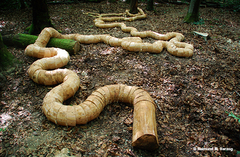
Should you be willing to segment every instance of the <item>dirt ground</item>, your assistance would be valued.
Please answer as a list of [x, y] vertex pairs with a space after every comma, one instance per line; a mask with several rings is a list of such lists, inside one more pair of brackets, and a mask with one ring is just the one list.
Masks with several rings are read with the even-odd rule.
[[[105, 85], [120, 83], [143, 88], [150, 93], [156, 103], [156, 109], [158, 137], [160, 146], [156, 151], [149, 151], [137, 149], [131, 146], [133, 111], [132, 105], [120, 103], [114, 103], [107, 106], [98, 118], [85, 125], [79, 125], [75, 127], [68, 127], [58, 126], [48, 121], [41, 109], [43, 98], [52, 87], [39, 85], [33, 82], [27, 74], [27, 69], [36, 59], [24, 55], [24, 49], [9, 47], [8, 50], [14, 54], [20, 63], [1, 73], [0, 117], [1, 122], [0, 143], [0, 156], [76, 156], [94, 157], [99, 156], [132, 156], [137, 157], [166, 156], [235, 156], [240, 150], [240, 123], [237, 119], [228, 115], [232, 112], [235, 116], [240, 115], [240, 14], [219, 8], [200, 8], [202, 23], [196, 24], [190, 24], [182, 23], [184, 17], [187, 13], [188, 5], [160, 4], [155, 5], [155, 12], [145, 11], [146, 4], [139, 3], [139, 7], [143, 8], [147, 15], [147, 19], [130, 22], [125, 22], [127, 26], [132, 26], [141, 31], [150, 30], [164, 34], [172, 31], [182, 33], [185, 37], [186, 42], [194, 45], [194, 55], [190, 58], [181, 58], [170, 55], [165, 49], [159, 54], [155, 54], [140, 52], [131, 52], [124, 50], [120, 47], [112, 47], [102, 43], [96, 44], [82, 45], [81, 51], [71, 57], [69, 64], [63, 67], [76, 71], [81, 79], [80, 90], [72, 97], [63, 104], [78, 104], [84, 101], [94, 90]], [[121, 38], [131, 35], [124, 33], [118, 28], [101, 29], [96, 27], [93, 22], [94, 18], [83, 13], [91, 12], [102, 13], [121, 13], [130, 7], [124, 2], [110, 3], [104, 1], [100, 3], [61, 4], [48, 4], [51, 19], [56, 28], [64, 34], [78, 33], [83, 34], [108, 34]], [[23, 10], [16, 10], [0, 11], [0, 34], [13, 34], [22, 33], [31, 23], [31, 8]], [[193, 31], [208, 33], [210, 38], [206, 39], [200, 36], [194, 35]], [[155, 40], [147, 38], [145, 42], [152, 42]]]

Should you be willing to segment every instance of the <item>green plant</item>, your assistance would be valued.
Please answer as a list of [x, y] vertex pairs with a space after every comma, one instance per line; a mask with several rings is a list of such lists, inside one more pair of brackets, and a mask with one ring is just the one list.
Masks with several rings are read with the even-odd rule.
[[240, 122], [240, 115], [236, 115], [231, 112], [230, 113], [226, 111], [225, 112], [229, 115], [227, 116], [233, 117], [233, 118], [238, 120], [239, 124]]
[[0, 128], [0, 132], [3, 132], [7, 130], [7, 128]]

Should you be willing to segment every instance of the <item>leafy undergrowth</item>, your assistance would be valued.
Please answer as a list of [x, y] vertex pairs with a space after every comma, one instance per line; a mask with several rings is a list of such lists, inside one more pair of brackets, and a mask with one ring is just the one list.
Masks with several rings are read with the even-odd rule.
[[[96, 89], [108, 84], [122, 83], [141, 87], [149, 92], [156, 103], [157, 127], [159, 138], [160, 147], [155, 151], [150, 152], [133, 148], [131, 144], [133, 109], [131, 105], [116, 103], [107, 106], [98, 118], [85, 125], [81, 125], [74, 127], [66, 127], [58, 126], [48, 121], [41, 110], [43, 98], [52, 87], [39, 85], [30, 80], [26, 72], [29, 67], [36, 59], [24, 55], [24, 49], [8, 48], [22, 64], [1, 73], [1, 93], [0, 98], [1, 108], [1, 147], [0, 152], [1, 156], [54, 156], [60, 153], [77, 156], [235, 156], [240, 149], [240, 125], [237, 118], [240, 114], [240, 50], [239, 13], [213, 8], [200, 8], [201, 18], [205, 21], [200, 25], [181, 23], [187, 12], [188, 6], [184, 5], [158, 4], [155, 8], [157, 12], [146, 12], [149, 16], [145, 20], [126, 22], [127, 26], [136, 27], [139, 31], [152, 30], [160, 33], [164, 33], [173, 31], [182, 33], [185, 37], [185, 42], [193, 44], [195, 48], [193, 58], [180, 58], [170, 55], [165, 49], [161, 54], [139, 53], [128, 52], [119, 47], [111, 47], [103, 43], [83, 45], [80, 52], [72, 56], [70, 62], [65, 68], [71, 69], [77, 72], [81, 80], [81, 86], [76, 95], [63, 103], [68, 104], [78, 104], [82, 102]], [[102, 13], [123, 12], [130, 6], [122, 2], [114, 3], [108, 3], [104, 2], [99, 3], [61, 4], [56, 5], [52, 4], [48, 5], [51, 18], [57, 29], [61, 30], [63, 34], [77, 33], [82, 34], [109, 34], [120, 38], [129, 36], [128, 32], [124, 34], [119, 28], [101, 29], [94, 26], [93, 18], [83, 13], [92, 12]], [[0, 11], [1, 34], [12, 34], [21, 33], [31, 22], [31, 9], [20, 10]], [[193, 31], [208, 33], [210, 38], [206, 40], [200, 36], [194, 35]], [[138, 7], [145, 8], [145, 4], [140, 3]], [[143, 41], [152, 42], [151, 38]]]

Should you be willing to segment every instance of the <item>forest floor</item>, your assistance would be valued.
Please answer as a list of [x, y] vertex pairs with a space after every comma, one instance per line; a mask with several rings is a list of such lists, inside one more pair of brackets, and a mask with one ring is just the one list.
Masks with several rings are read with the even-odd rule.
[[[143, 8], [147, 15], [147, 19], [130, 22], [125, 22], [127, 26], [132, 26], [141, 31], [150, 30], [164, 34], [168, 32], [178, 32], [183, 34], [186, 42], [194, 45], [194, 55], [189, 58], [181, 58], [173, 56], [165, 50], [159, 54], [154, 54], [143, 52], [130, 52], [118, 47], [111, 47], [103, 43], [82, 45], [81, 51], [71, 57], [69, 64], [64, 67], [77, 72], [81, 80], [81, 86], [77, 93], [63, 104], [78, 104], [84, 101], [94, 90], [105, 85], [120, 83], [143, 88], [150, 93], [156, 103], [157, 130], [160, 147], [154, 151], [139, 150], [131, 146], [133, 107], [122, 103], [115, 103], [106, 106], [98, 118], [85, 125], [79, 125], [75, 127], [67, 127], [59, 126], [47, 120], [41, 109], [43, 99], [52, 87], [35, 84], [28, 76], [27, 69], [37, 59], [24, 55], [24, 49], [9, 47], [8, 49], [21, 62], [1, 73], [0, 118], [0, 141], [0, 156], [53, 156], [61, 154], [76, 156], [140, 156], [235, 156], [240, 150], [240, 122], [228, 113], [240, 116], [240, 14], [219, 8], [200, 8], [202, 22], [197, 24], [187, 24], [182, 22], [188, 10], [188, 5], [160, 4], [154, 5], [156, 12], [150, 12], [145, 10], [146, 5], [140, 2], [139, 7]], [[118, 28], [101, 29], [96, 27], [93, 22], [94, 18], [83, 13], [91, 12], [102, 13], [122, 13], [130, 6], [124, 2], [110, 3], [104, 1], [100, 3], [58, 4], [48, 4], [49, 11], [52, 21], [58, 30], [65, 34], [77, 33], [82, 34], [108, 34], [120, 38], [131, 35], [124, 33]], [[22, 33], [31, 23], [31, 8], [23, 10], [16, 10], [0, 11], [0, 34], [13, 34]], [[200, 36], [194, 35], [193, 31], [208, 33], [210, 38], [206, 40]], [[152, 42], [153, 39], [146, 38], [144, 42]]]

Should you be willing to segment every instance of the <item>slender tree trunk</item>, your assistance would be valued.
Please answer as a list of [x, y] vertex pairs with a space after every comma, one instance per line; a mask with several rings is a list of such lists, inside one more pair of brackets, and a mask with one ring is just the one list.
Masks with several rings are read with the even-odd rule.
[[153, 5], [153, 0], [147, 0], [147, 8], [145, 8], [149, 11], [150, 11], [154, 10]]
[[131, 0], [130, 7], [130, 13], [134, 14], [138, 13], [137, 7], [138, 5], [138, 0]]
[[32, 11], [33, 18], [32, 23], [29, 30], [29, 34], [35, 35], [40, 33], [42, 29], [44, 29], [46, 27], [53, 27], [49, 14], [47, 5], [46, 0], [32, 0], [32, 4], [33, 12]]
[[0, 35], [0, 69], [4, 69], [9, 65], [11, 65], [14, 57], [7, 49], [8, 48], [4, 45], [1, 34]]
[[189, 23], [195, 22], [199, 21], [199, 9], [201, 1], [202, 0], [191, 0], [188, 12], [186, 17], [184, 18], [184, 22]]
[[20, 0], [21, 9], [25, 9], [26, 8], [24, 0]]

